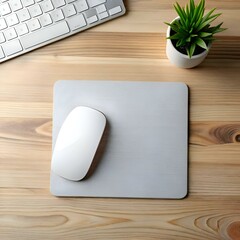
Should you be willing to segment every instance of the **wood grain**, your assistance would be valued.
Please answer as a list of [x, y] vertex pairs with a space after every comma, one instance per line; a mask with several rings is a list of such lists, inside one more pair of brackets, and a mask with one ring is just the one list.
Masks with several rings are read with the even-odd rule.
[[[80, 239], [93, 240], [97, 239], [170, 240], [240, 240], [240, 84], [240, 30], [238, 26], [240, 21], [240, 0], [207, 0], [207, 9], [217, 7], [219, 12], [223, 13], [218, 21], [223, 21], [228, 30], [219, 35], [204, 63], [197, 68], [189, 70], [176, 68], [170, 64], [165, 55], [165, 36], [166, 26], [163, 21], [171, 21], [175, 16], [172, 5], [175, 1], [161, 0], [127, 0], [126, 5], [129, 12], [125, 16], [72, 37], [45, 47], [0, 65], [0, 236], [0, 240], [39, 239]], [[114, 80], [186, 82], [190, 91], [189, 130], [189, 195], [184, 200], [174, 200], [79, 198], [56, 198], [49, 193], [49, 180], [51, 153], [53, 84], [59, 79]], [[186, 0], [179, 0], [179, 4], [185, 4]]]

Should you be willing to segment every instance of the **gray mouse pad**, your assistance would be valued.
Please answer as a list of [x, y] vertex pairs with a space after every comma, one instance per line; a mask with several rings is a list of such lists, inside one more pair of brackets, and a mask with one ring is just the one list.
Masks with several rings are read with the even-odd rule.
[[110, 81], [94, 81], [62, 80], [55, 83], [54, 92], [53, 133], [53, 150], [58, 133], [65, 119], [72, 109], [78, 106], [87, 106], [98, 110], [104, 113], [107, 119], [107, 127], [97, 153], [96, 159], [87, 178], [79, 182], [69, 181], [51, 172], [50, 190], [53, 195], [60, 196], [99, 197], [142, 198], [182, 198], [186, 196], [187, 190], [188, 125], [188, 87], [182, 83], [144, 82]]

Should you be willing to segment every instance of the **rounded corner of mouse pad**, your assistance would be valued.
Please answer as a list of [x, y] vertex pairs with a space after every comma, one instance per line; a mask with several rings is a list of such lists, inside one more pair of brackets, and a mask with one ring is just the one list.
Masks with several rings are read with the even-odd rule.
[[67, 115], [76, 106], [86, 106], [94, 108], [104, 113], [110, 127], [106, 147], [96, 169], [87, 181], [74, 182], [63, 179], [57, 175], [51, 174], [50, 186], [52, 194], [56, 196], [72, 197], [149, 198], [182, 199], [187, 193], [188, 143], [188, 87], [185, 83], [152, 82], [108, 81], [62, 80], [56, 83], [54, 90], [53, 133], [53, 149], [59, 130]]

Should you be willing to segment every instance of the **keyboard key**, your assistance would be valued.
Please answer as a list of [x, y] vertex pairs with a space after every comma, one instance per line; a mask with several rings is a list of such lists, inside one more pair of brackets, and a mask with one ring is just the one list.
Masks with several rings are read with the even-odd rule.
[[42, 15], [39, 19], [42, 26], [46, 26], [52, 24], [53, 22], [49, 14], [44, 14], [46, 15]]
[[22, 0], [23, 6], [26, 7], [33, 5], [35, 3], [34, 0]]
[[64, 19], [64, 17], [63, 13], [61, 9], [56, 9], [58, 10], [55, 10], [52, 12], [51, 13], [52, 18], [54, 22], [60, 21], [60, 20]]
[[6, 41], [3, 33], [1, 31], [0, 33], [0, 43], [2, 43]]
[[55, 8], [58, 8], [62, 6], [66, 5], [66, 4], [65, 0], [52, 0], [53, 4]]
[[106, 2], [106, 0], [88, 0], [89, 5], [90, 7], [94, 7], [101, 4]]
[[21, 39], [22, 44], [25, 49], [27, 49], [53, 39], [69, 33], [69, 28], [66, 22], [64, 21], [63, 21], [45, 28], [43, 28], [37, 31], [27, 35], [23, 36]]
[[106, 12], [103, 12], [98, 15], [99, 16], [99, 20], [100, 18], [101, 20], [106, 18], [110, 15]]
[[45, 0], [47, 1], [43, 1], [41, 4], [41, 7], [44, 13], [45, 12], [46, 13], [54, 9], [54, 8], [51, 1], [49, 0]]
[[117, 6], [121, 6], [121, 0], [108, 0], [105, 5], [106, 5], [107, 9], [111, 9], [117, 7]]
[[96, 10], [98, 14], [106, 11], [106, 8], [104, 4], [101, 5], [96, 7]]
[[79, 0], [73, 4], [75, 5], [75, 6], [78, 12], [82, 12], [88, 10], [88, 6], [86, 1], [84, 0]]
[[40, 28], [41, 28], [41, 26], [38, 19], [33, 19], [31, 20], [27, 23], [27, 24], [30, 31], [34, 31]]
[[87, 18], [88, 25], [89, 24], [91, 24], [97, 21], [98, 21], [98, 19], [96, 15], [93, 16], [89, 18]]
[[18, 10], [17, 15], [18, 17], [21, 22], [23, 22], [30, 19], [31, 18], [29, 13], [27, 9], [23, 9], [19, 11]]
[[119, 6], [116, 7], [111, 9], [109, 9], [109, 13], [111, 16], [116, 14], [122, 11], [121, 7]]
[[0, 15], [4, 16], [10, 13], [11, 13], [11, 11], [10, 7], [8, 3], [3, 3], [5, 4], [0, 5]]
[[12, 26], [18, 24], [19, 22], [18, 18], [16, 14], [12, 14], [6, 17], [6, 21], [8, 25], [8, 26]]
[[0, 59], [4, 58], [5, 56], [1, 47], [0, 45]]
[[2, 46], [4, 53], [8, 56], [10, 56], [23, 50], [21, 45], [19, 41], [20, 40], [13, 40], [15, 41], [11, 41], [4, 44]]
[[86, 18], [90, 18], [95, 15], [97, 15], [96, 9], [92, 8], [93, 9], [90, 9], [84, 12], [84, 14]]
[[11, 40], [17, 37], [17, 34], [14, 28], [9, 28], [11, 29], [7, 29], [4, 33], [7, 40]]
[[78, 14], [80, 15], [77, 15], [68, 19], [67, 21], [71, 30], [73, 31], [77, 29], [81, 28], [87, 25], [83, 15], [82, 14]]
[[66, 0], [68, 4], [76, 1], [77, 0]]
[[22, 9], [23, 8], [22, 4], [20, 0], [11, 0], [9, 1], [12, 11], [16, 11]]
[[73, 4], [68, 4], [67, 6], [63, 7], [63, 12], [65, 16], [65, 17], [69, 17], [75, 15], [77, 13], [75, 9]]
[[7, 26], [5, 19], [0, 19], [0, 30], [2, 30], [8, 27]]
[[26, 24], [24, 23], [22, 24], [21, 24], [15, 27], [16, 30], [18, 35], [21, 36], [27, 34], [29, 32]]
[[42, 14], [42, 11], [39, 5], [34, 5], [32, 6], [31, 6], [28, 8], [31, 16], [34, 17], [38, 16]]

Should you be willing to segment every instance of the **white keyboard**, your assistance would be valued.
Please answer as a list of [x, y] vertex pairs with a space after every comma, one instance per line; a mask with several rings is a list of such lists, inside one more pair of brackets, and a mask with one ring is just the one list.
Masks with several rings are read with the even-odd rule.
[[45, 45], [56, 41], [74, 34], [122, 15], [125, 13], [125, 8], [122, 0], [0, 0], [0, 62], [2, 62]]

